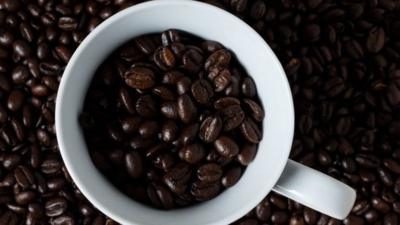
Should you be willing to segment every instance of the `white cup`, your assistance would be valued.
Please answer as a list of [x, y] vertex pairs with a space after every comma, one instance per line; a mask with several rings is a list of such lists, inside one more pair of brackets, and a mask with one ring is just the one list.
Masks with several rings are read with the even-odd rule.
[[[231, 14], [213, 6], [195, 1], [175, 0], [152, 1], [136, 5], [120, 12], [100, 24], [82, 43], [73, 55], [65, 70], [59, 89], [56, 107], [56, 127], [59, 146], [65, 165], [76, 184], [91, 203], [108, 216], [120, 223], [128, 225], [225, 225], [237, 220], [257, 205], [271, 190], [321, 212], [338, 219], [344, 219], [352, 208], [356, 197], [355, 191], [348, 186], [330, 177], [288, 159], [294, 133], [294, 108], [290, 88], [283, 69], [277, 58], [262, 38], [249, 26]], [[157, 210], [136, 202], [120, 192], [103, 177], [95, 167], [90, 159], [78, 121], [78, 116], [82, 108], [86, 92], [96, 69], [110, 53], [123, 43], [139, 35], [163, 31], [171, 28], [180, 29], [210, 40], [218, 41], [233, 51], [240, 62], [256, 82], [259, 94], [266, 111], [264, 123], [264, 136], [255, 159], [248, 167], [239, 182], [212, 200], [190, 207], [167, 211]]]

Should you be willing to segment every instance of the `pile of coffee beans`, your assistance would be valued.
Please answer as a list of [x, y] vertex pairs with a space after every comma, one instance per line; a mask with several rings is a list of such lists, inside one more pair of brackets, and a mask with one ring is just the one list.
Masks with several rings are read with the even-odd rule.
[[91, 157], [98, 169], [119, 189], [136, 200], [158, 208], [168, 209], [186, 206], [211, 199], [238, 182], [245, 168], [255, 157], [258, 144], [262, 137], [261, 124], [264, 118], [264, 112], [258, 98], [255, 84], [238, 63], [232, 53], [217, 42], [203, 40], [187, 33], [175, 30], [168, 30], [163, 33], [140, 36], [125, 44], [109, 56], [95, 74], [86, 99], [81, 117], [81, 123]]
[[[400, 1], [394, 0], [204, 0], [209, 3], [230, 11], [248, 23], [267, 41], [285, 67], [292, 89], [296, 106], [296, 131], [291, 158], [336, 177], [357, 189], [357, 201], [350, 216], [343, 221], [335, 220], [278, 195], [272, 193], [252, 211], [234, 224], [239, 225], [398, 225], [400, 218], [400, 174], [399, 170], [400, 150], [399, 135], [400, 39]], [[118, 224], [106, 217], [88, 203], [73, 183], [63, 165], [55, 138], [54, 125], [54, 100], [63, 70], [71, 55], [86, 35], [102, 21], [120, 10], [143, 1], [133, 0], [0, 0], [0, 210], [0, 225], [36, 224], [67, 225], [113, 225]], [[25, 138], [18, 139], [14, 127], [18, 122], [23, 125], [17, 130], [25, 132]], [[17, 104], [8, 103], [12, 91]], [[25, 174], [30, 185], [21, 179]]]

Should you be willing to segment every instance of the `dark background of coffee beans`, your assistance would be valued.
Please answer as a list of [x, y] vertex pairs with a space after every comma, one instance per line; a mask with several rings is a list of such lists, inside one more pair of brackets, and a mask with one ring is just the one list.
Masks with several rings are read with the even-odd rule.
[[[364, 224], [383, 225], [397, 225], [400, 219], [400, 37], [400, 2], [396, 0], [258, 0], [209, 0], [208, 2], [224, 8], [236, 14], [256, 29], [272, 47], [284, 66], [291, 84], [296, 106], [296, 133], [291, 158], [336, 177], [357, 189], [358, 193], [357, 202], [350, 216], [345, 221], [337, 221], [272, 193], [255, 209], [235, 224], [246, 225], [268, 224], [311, 225], [360, 225]], [[119, 10], [142, 1], [114, 0], [55, 0], [0, 0], [0, 225], [35, 224], [71, 225], [76, 224], [104, 224], [111, 225], [116, 224], [93, 208], [75, 187], [62, 163], [55, 138], [54, 119], [54, 100], [62, 72], [71, 55], [84, 37], [99, 23]]]

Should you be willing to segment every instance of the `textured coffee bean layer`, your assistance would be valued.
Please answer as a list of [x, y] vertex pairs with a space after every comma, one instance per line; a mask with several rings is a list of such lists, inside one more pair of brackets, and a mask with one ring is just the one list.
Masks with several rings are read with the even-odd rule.
[[[213, 198], [226, 189], [237, 183], [246, 167], [256, 156], [258, 144], [262, 137], [261, 125], [265, 113], [256, 94], [256, 87], [253, 80], [246, 74], [230, 51], [215, 41], [205, 41], [186, 33], [175, 30], [168, 30], [159, 34], [152, 34], [138, 37], [119, 48], [100, 66], [96, 73], [86, 99], [81, 119], [81, 123], [90, 153], [95, 164], [112, 183], [123, 192], [134, 199], [158, 208], [167, 209], [187, 206]], [[223, 91], [230, 87], [235, 75], [238, 92], [233, 95]], [[18, 170], [18, 178], [25, 186], [30, 181], [24, 177], [23, 170]], [[141, 193], [146, 189], [146, 195]], [[216, 153], [216, 157], [209, 156]]]
[[[206, 2], [230, 11], [251, 25], [271, 47], [285, 67], [295, 100], [296, 112], [296, 130], [291, 157], [342, 180], [357, 189], [358, 199], [350, 216], [345, 221], [338, 221], [310, 210], [292, 201], [281, 198], [280, 203], [276, 204], [276, 195], [271, 194], [253, 210], [234, 224], [284, 224], [297, 225], [308, 224], [327, 225], [362, 224], [399, 224], [400, 210], [400, 176], [382, 164], [384, 159], [400, 160], [399, 139], [400, 124], [398, 114], [400, 76], [398, 61], [400, 57], [399, 13], [399, 2], [394, 0], [343, 1], [303, 0], [299, 1], [263, 0], [206, 0]], [[78, 191], [63, 167], [54, 174], [43, 174], [41, 167], [43, 160], [49, 157], [61, 161], [56, 145], [54, 129], [54, 102], [59, 80], [68, 58], [87, 34], [100, 22], [122, 9], [140, 2], [131, 0], [99, 1], [85, 0], [81, 1], [3, 0], [0, 4], [0, 146], [0, 224], [14, 225], [19, 224], [81, 224], [85, 225], [94, 224], [112, 225], [117, 224], [94, 209]], [[35, 183], [28, 189], [37, 192], [35, 202], [19, 206], [14, 201], [15, 170], [22, 166], [33, 173]], [[45, 202], [54, 196], [68, 196], [68, 206], [63, 215], [53, 218], [46, 215], [44, 209]], [[9, 111], [7, 101], [10, 90], [23, 89], [26, 95], [23, 105], [18, 112]], [[10, 117], [21, 121], [26, 131], [25, 141], [13, 139], [10, 143], [2, 139], [14, 136]], [[236, 97], [242, 89], [236, 77], [236, 72], [232, 70], [231, 85], [223, 92]], [[65, 30], [57, 27], [61, 17], [73, 18], [78, 24], [75, 30]], [[390, 212], [382, 213], [372, 207], [372, 197], [378, 197], [389, 204]], [[49, 88], [49, 95], [42, 97], [31, 97], [32, 84], [45, 85]], [[189, 142], [198, 130], [198, 125], [185, 126], [185, 135], [178, 134], [182, 143]], [[12, 49], [16, 40], [25, 40], [29, 47], [30, 56], [26, 59], [21, 58], [21, 44], [17, 44], [19, 54]], [[178, 72], [171, 72], [160, 78], [164, 84], [173, 84], [182, 74]], [[47, 187], [47, 182], [56, 177], [66, 179], [58, 191]], [[338, 90], [325, 87], [332, 77], [340, 78], [342, 82], [336, 82]], [[214, 51], [221, 48], [218, 44], [208, 43], [204, 51]], [[129, 144], [144, 145], [149, 141], [132, 138]], [[183, 51], [181, 45], [171, 43], [171, 50], [178, 53]], [[127, 60], [133, 60], [141, 54], [120, 54]], [[37, 133], [48, 138], [45, 145], [38, 141]], [[175, 40], [173, 34], [165, 37], [166, 46]], [[123, 160], [117, 150], [112, 154], [114, 159]], [[14, 169], [7, 169], [10, 162], [18, 162]], [[19, 184], [27, 185], [20, 174]], [[356, 46], [356, 51], [351, 51], [351, 46]], [[357, 54], [362, 54], [362, 58], [357, 58]], [[133, 44], [132, 49], [139, 49]], [[25, 76], [28, 69], [29, 77]]]

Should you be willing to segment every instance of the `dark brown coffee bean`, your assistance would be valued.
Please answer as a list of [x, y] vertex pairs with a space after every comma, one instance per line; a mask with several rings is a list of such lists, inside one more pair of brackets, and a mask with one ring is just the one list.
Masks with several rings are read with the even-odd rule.
[[67, 210], [68, 204], [65, 198], [59, 197], [53, 197], [45, 202], [45, 212], [47, 216], [51, 217], [55, 217], [61, 215]]
[[31, 49], [29, 45], [26, 41], [21, 39], [22, 40], [16, 40], [13, 44], [13, 49], [16, 55], [17, 54], [19, 56], [24, 58], [30, 56], [31, 52]]
[[390, 206], [384, 201], [380, 198], [378, 197], [372, 197], [371, 202], [372, 203], [372, 207], [379, 211], [383, 213], [388, 213], [390, 210]]
[[240, 152], [237, 156], [237, 159], [241, 165], [246, 166], [250, 164], [252, 162], [256, 155], [257, 151], [257, 145], [253, 144], [246, 144], [248, 145], [244, 145], [244, 146]]
[[179, 95], [181, 95], [189, 93], [192, 85], [192, 82], [190, 78], [186, 76], [179, 78], [176, 82], [177, 91]]
[[246, 77], [243, 81], [241, 88], [242, 92], [243, 95], [247, 97], [251, 98], [255, 97], [257, 93], [257, 89], [255, 84], [252, 78]]
[[178, 71], [172, 71], [165, 73], [162, 79], [162, 83], [166, 84], [170, 84], [172, 85], [176, 84], [179, 79], [184, 76], [184, 74]]
[[17, 204], [22, 205], [26, 205], [32, 202], [33, 202], [36, 197], [36, 193], [32, 191], [24, 191], [15, 195], [15, 200]]
[[223, 97], [221, 98], [220, 98], [214, 102], [214, 108], [218, 110], [222, 110], [232, 105], [240, 105], [240, 101], [236, 98], [232, 97]]
[[394, 160], [390, 159], [384, 159], [383, 162], [384, 166], [387, 168], [391, 171], [397, 174], [400, 174], [400, 164]]
[[48, 190], [53, 191], [59, 191], [63, 189], [67, 182], [66, 181], [64, 178], [60, 177], [61, 178], [54, 178], [47, 181], [47, 184]]
[[287, 224], [289, 221], [289, 217], [287, 212], [283, 211], [276, 211], [272, 213], [271, 220], [274, 224]]
[[243, 101], [245, 106], [247, 107], [248, 111], [250, 114], [256, 121], [261, 122], [263, 121], [265, 115], [264, 111], [261, 106], [254, 101], [250, 99], [244, 99]]
[[[24, 84], [29, 78], [30, 77], [28, 69], [24, 66], [17, 66], [13, 71], [11, 76], [14, 83], [19, 84]], [[3, 87], [2, 89], [4, 89]]]
[[137, 131], [141, 122], [142, 121], [140, 117], [134, 116], [129, 116], [121, 120], [121, 126], [123, 131], [128, 134], [132, 134]]
[[224, 124], [224, 131], [230, 131], [236, 128], [241, 125], [244, 120], [244, 118], [245, 116], [243, 111], [239, 105], [231, 105], [221, 110], [221, 113]]
[[154, 121], [144, 121], [139, 127], [138, 131], [141, 136], [146, 139], [154, 137], [159, 131], [159, 127], [158, 122]]
[[144, 117], [154, 117], [157, 113], [158, 111], [155, 100], [149, 95], [144, 95], [140, 97], [139, 97], [137, 101], [136, 102], [136, 110], [138, 114]]
[[27, 167], [23, 166], [18, 166], [14, 171], [14, 176], [16, 181], [21, 187], [25, 189], [30, 187], [30, 186], [34, 184], [34, 177], [30, 170]]
[[142, 36], [135, 39], [134, 41], [136, 45], [144, 54], [149, 55], [153, 52], [154, 52], [156, 48], [155, 44], [151, 38], [149, 37]]
[[231, 187], [236, 184], [239, 180], [242, 174], [242, 171], [240, 167], [234, 167], [228, 170], [227, 170], [222, 178], [221, 182], [224, 187], [227, 188]]
[[165, 122], [164, 123], [161, 130], [162, 138], [163, 141], [171, 143], [172, 142], [178, 138], [178, 129], [179, 129], [176, 123], [177, 122], [171, 121], [173, 120], [169, 120]]
[[43, 161], [41, 165], [41, 171], [45, 174], [54, 174], [58, 172], [61, 168], [61, 163], [56, 159], [52, 158], [48, 158]]
[[191, 87], [191, 91], [193, 96], [198, 103], [203, 104], [209, 104], [214, 95], [214, 92], [212, 87], [210, 83], [207, 81], [203, 79], [201, 79], [194, 82]]
[[53, 219], [52, 218], [51, 225], [75, 225], [75, 219], [70, 216], [64, 215], [62, 216], [57, 217]]
[[157, 86], [153, 88], [152, 92], [156, 95], [160, 97], [162, 99], [166, 101], [172, 101], [176, 100], [176, 97], [174, 92], [173, 92], [168, 88], [164, 86]]
[[177, 103], [178, 114], [180, 118], [184, 123], [188, 123], [194, 120], [197, 114], [197, 108], [192, 100], [190, 96], [185, 94], [186, 95], [183, 95], [179, 96]]
[[25, 93], [21, 90], [20, 90], [16, 89], [18, 90], [13, 90], [8, 97], [7, 105], [8, 109], [14, 112], [18, 111], [23, 105], [25, 101]]
[[0, 218], [0, 225], [17, 225], [19, 223], [18, 218], [18, 216], [14, 213], [11, 211], [7, 211], [3, 213]]
[[187, 145], [180, 149], [179, 153], [179, 157], [183, 160], [191, 164], [195, 164], [199, 162], [203, 159], [204, 159], [206, 155], [205, 150], [202, 144], [196, 143], [195, 144]]
[[18, 166], [18, 165], [21, 161], [21, 156], [17, 154], [13, 153], [8, 154], [3, 156], [2, 164], [5, 169], [11, 170]]
[[202, 49], [207, 52], [212, 53], [216, 52], [217, 51], [222, 49], [223, 47], [220, 43], [213, 41], [204, 41], [201, 45]]
[[142, 176], [143, 172], [143, 164], [142, 159], [138, 152], [132, 151], [134, 152], [130, 152], [125, 155], [125, 166], [126, 170], [131, 177], [134, 178], [138, 178]]
[[219, 72], [218, 73], [213, 80], [215, 91], [218, 92], [224, 91], [230, 84], [232, 76], [231, 75], [230, 71], [226, 69], [224, 69]]
[[193, 124], [187, 125], [187, 126], [183, 128], [179, 137], [179, 143], [182, 145], [187, 145], [193, 142], [196, 138], [199, 131], [199, 124], [195, 123]]
[[219, 192], [221, 188], [221, 186], [219, 182], [211, 183], [205, 183], [201, 181], [197, 181], [193, 183], [191, 187], [190, 192], [198, 201], [202, 201], [210, 199], [216, 196]]
[[269, 220], [272, 212], [271, 213], [271, 209], [270, 205], [263, 201], [255, 208], [255, 212], [257, 219], [263, 222], [265, 222]]
[[167, 46], [175, 42], [180, 42], [181, 40], [181, 38], [179, 32], [175, 30], [171, 29], [170, 30], [164, 31], [161, 35], [161, 40], [163, 45], [166, 46]]
[[205, 164], [200, 167], [199, 168], [197, 171], [197, 177], [201, 182], [210, 183], [217, 182], [222, 177], [223, 173], [221, 166], [217, 165], [219, 164], [210, 163], [209, 164]]
[[74, 30], [78, 26], [78, 22], [74, 18], [70, 17], [60, 17], [58, 20], [58, 27], [63, 30], [70, 31]]
[[208, 143], [211, 143], [215, 141], [218, 137], [222, 129], [222, 122], [221, 118], [217, 115], [215, 116], [211, 116], [206, 118], [203, 122], [200, 127], [199, 138]]
[[226, 136], [222, 136], [220, 137], [214, 141], [214, 146], [218, 153], [223, 156], [231, 158], [235, 156], [239, 153], [239, 148], [236, 142], [230, 138]]
[[159, 207], [166, 209], [170, 209], [174, 207], [174, 203], [172, 195], [170, 191], [164, 187], [162, 185], [153, 183], [153, 184], [150, 185], [147, 190], [147, 193], [150, 199], [155, 205], [159, 205]]
[[129, 90], [123, 87], [121, 89], [120, 87], [119, 94], [120, 100], [122, 104], [129, 113], [134, 114], [136, 112], [135, 109], [134, 100], [131, 93], [130, 94]]
[[375, 53], [379, 52], [383, 47], [385, 43], [385, 32], [383, 28], [379, 27], [373, 27], [369, 32], [367, 39], [366, 48], [367, 46], [368, 51]]
[[125, 74], [125, 83], [130, 87], [142, 90], [151, 88], [155, 85], [155, 80], [153, 71], [148, 68], [144, 67], [140, 67], [139, 66], [129, 69]]
[[314, 42], [319, 40], [320, 39], [320, 35], [321, 31], [320, 26], [316, 24], [309, 24], [305, 26], [303, 30], [303, 35], [304, 41], [309, 42]]
[[197, 73], [201, 70], [202, 66], [201, 66], [204, 59], [201, 53], [201, 52], [198, 51], [193, 49], [188, 49], [182, 56], [182, 64], [181, 68], [190, 73]]
[[160, 110], [163, 115], [167, 118], [172, 119], [178, 119], [179, 117], [178, 108], [178, 104], [175, 102], [165, 102], [161, 104], [161, 108]]
[[163, 178], [165, 184], [169, 187], [171, 191], [178, 194], [181, 194], [185, 191], [187, 187], [187, 182], [191, 179], [192, 175], [192, 172], [190, 168], [187, 164], [183, 163], [179, 163], [168, 172], [165, 174], [164, 179]]
[[154, 53], [153, 59], [154, 61], [160, 69], [164, 70], [168, 70], [173, 67], [175, 66], [176, 60], [173, 52], [167, 47], [159, 47]]
[[208, 57], [205, 63], [205, 67], [203, 67], [207, 70], [209, 70], [215, 67], [227, 67], [229, 64], [231, 60], [231, 56], [230, 52], [225, 49], [222, 49], [215, 52]]
[[246, 118], [240, 126], [240, 129], [242, 134], [249, 142], [254, 143], [256, 144], [260, 142], [262, 138], [262, 132], [257, 125], [252, 119], [248, 118]]

